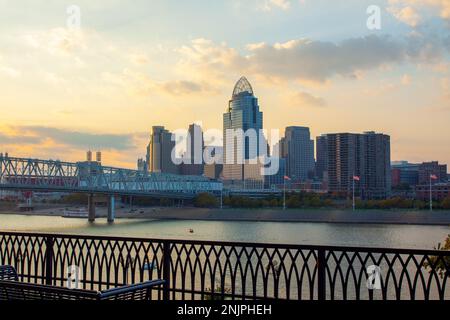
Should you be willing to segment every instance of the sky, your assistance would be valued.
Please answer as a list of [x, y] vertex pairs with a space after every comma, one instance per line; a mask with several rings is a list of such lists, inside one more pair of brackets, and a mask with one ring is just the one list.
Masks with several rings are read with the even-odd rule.
[[[264, 128], [284, 130], [287, 125], [310, 126], [313, 138], [323, 133], [376, 131], [391, 135], [391, 160], [408, 160], [412, 162], [436, 160], [450, 165], [450, 0], [221, 0], [133, 0], [90, 1], [86, 0], [0, 0], [0, 152], [7, 152], [12, 156], [73, 161], [84, 160], [86, 150], [102, 150], [104, 164], [135, 169], [137, 158], [145, 155], [150, 130], [153, 125], [163, 125], [170, 130], [186, 129], [190, 123], [201, 123], [205, 130], [222, 130], [222, 115], [226, 110], [235, 82], [243, 75], [250, 80], [264, 116]], [[369, 7], [375, 5], [380, 11], [379, 28], [368, 28], [367, 21], [375, 17]]]

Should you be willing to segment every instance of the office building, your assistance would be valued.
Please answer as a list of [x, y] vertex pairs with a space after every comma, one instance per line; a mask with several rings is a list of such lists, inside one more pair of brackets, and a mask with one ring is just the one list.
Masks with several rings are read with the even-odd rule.
[[[241, 77], [235, 85], [232, 96], [228, 106], [227, 112], [223, 114], [223, 132], [224, 150], [223, 157], [224, 161], [223, 176], [225, 180], [232, 180], [241, 181], [247, 179], [262, 179], [256, 169], [255, 160], [261, 154], [262, 148], [267, 148], [267, 142], [260, 139], [259, 134], [263, 127], [263, 115], [259, 109], [258, 100], [255, 96], [251, 85], [245, 77]], [[239, 132], [244, 133], [239, 139]]]
[[286, 171], [291, 180], [295, 182], [305, 181], [313, 177], [312, 176], [314, 171], [314, 142], [310, 137], [310, 131], [308, 127], [291, 126], [293, 127], [286, 127], [284, 140], [282, 141], [283, 147], [282, 147], [286, 160]]
[[419, 171], [419, 164], [410, 163], [407, 161], [394, 161], [391, 165], [392, 187], [406, 187], [417, 186], [419, 179], [418, 180]]
[[154, 173], [164, 173], [179, 174], [179, 167], [172, 160], [172, 152], [175, 148], [175, 141], [172, 141], [172, 134], [162, 126], [154, 126], [151, 133], [150, 137], [150, 141], [147, 147], [147, 151], [146, 162], [148, 171]]
[[188, 132], [186, 150], [185, 158], [181, 167], [181, 174], [186, 175], [203, 175], [204, 171], [203, 150], [204, 152], [204, 140], [202, 128], [196, 124], [191, 124], [189, 127]]
[[327, 164], [328, 160], [327, 151], [327, 135], [321, 135], [316, 138], [316, 154], [315, 173], [317, 178], [322, 181], [326, 180], [327, 176]]
[[[450, 183], [446, 182], [448, 183], [439, 183], [433, 184], [431, 191], [432, 196], [433, 200], [437, 201], [441, 201], [446, 198], [450, 196]], [[430, 187], [429, 182], [426, 184], [416, 186], [415, 190], [416, 192], [416, 199], [417, 199], [428, 202], [430, 198]]]
[[429, 184], [430, 178], [431, 175], [435, 175], [437, 178], [437, 180], [433, 180], [432, 183], [444, 183], [448, 181], [447, 178], [447, 165], [439, 164], [439, 162], [437, 161], [434, 161], [430, 162], [423, 162], [423, 163], [419, 165], [418, 172], [418, 176], [419, 184]]
[[137, 170], [143, 172], [148, 172], [147, 166], [147, 162], [143, 158], [139, 158], [137, 162]]

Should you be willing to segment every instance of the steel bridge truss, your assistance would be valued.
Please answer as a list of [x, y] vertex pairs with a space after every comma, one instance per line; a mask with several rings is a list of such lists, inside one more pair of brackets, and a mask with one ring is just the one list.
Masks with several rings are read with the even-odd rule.
[[80, 162], [74, 163], [55, 160], [43, 160], [0, 156], [0, 189], [42, 191], [80, 192], [89, 193], [156, 196], [178, 198], [191, 198], [200, 192], [221, 193], [223, 183], [198, 176], [187, 176], [158, 173], [150, 173], [126, 169], [103, 166], [97, 162]]

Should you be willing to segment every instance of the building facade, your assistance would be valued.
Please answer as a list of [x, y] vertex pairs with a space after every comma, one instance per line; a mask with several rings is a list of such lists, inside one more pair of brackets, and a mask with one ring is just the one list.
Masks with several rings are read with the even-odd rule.
[[283, 149], [285, 153], [286, 161], [286, 171], [291, 180], [295, 181], [305, 181], [313, 177], [312, 176], [314, 171], [314, 142], [310, 137], [310, 130], [306, 127], [293, 126], [291, 127], [287, 127], [285, 131], [285, 136], [283, 142], [284, 146]]
[[316, 154], [315, 173], [317, 178], [322, 181], [326, 180], [327, 176], [327, 166], [328, 160], [327, 151], [327, 135], [321, 135], [316, 138]]
[[438, 179], [431, 182], [434, 183], [443, 183], [447, 182], [447, 165], [439, 164], [439, 161], [433, 161], [429, 162], [425, 162], [419, 165], [418, 172], [418, 184], [429, 184], [431, 175], [435, 175]]
[[175, 150], [175, 141], [172, 141], [172, 133], [167, 130], [162, 126], [154, 126], [151, 133], [150, 137], [150, 141], [147, 147], [146, 163], [148, 171], [154, 173], [162, 173], [179, 174], [179, 166], [172, 161], [172, 151]]
[[[262, 148], [267, 148], [267, 144], [265, 140], [261, 141], [259, 134], [263, 127], [263, 115], [259, 109], [258, 100], [254, 95], [253, 89], [246, 78], [242, 77], [235, 85], [232, 96], [228, 106], [227, 112], [223, 114], [223, 140], [224, 144], [223, 155], [224, 162], [223, 173], [224, 180], [232, 180], [241, 181], [247, 178], [254, 179], [255, 167], [252, 162], [261, 154]], [[239, 133], [244, 133], [239, 139]]]
[[[437, 183], [432, 186], [431, 192], [433, 200], [440, 201], [448, 197], [450, 197], [450, 183]], [[428, 184], [420, 185], [416, 186], [415, 190], [416, 192], [416, 199], [418, 199], [424, 201], [429, 201], [430, 197], [430, 187], [429, 182]]]
[[[390, 137], [386, 135], [373, 132], [366, 132], [362, 134], [345, 133], [327, 134], [325, 139], [326, 143], [326, 153], [319, 154], [317, 162], [326, 162], [326, 166], [327, 184], [329, 192], [337, 193], [349, 196], [353, 191], [353, 185], [355, 188], [355, 194], [360, 197], [366, 199], [382, 199], [388, 197], [391, 191], [390, 139]], [[358, 176], [359, 180], [354, 183], [353, 176]], [[325, 154], [326, 159], [320, 158]]]
[[186, 152], [183, 163], [181, 166], [181, 174], [186, 175], [204, 175], [204, 169], [203, 152], [205, 147], [204, 144], [204, 138], [202, 128], [196, 124], [192, 124], [189, 126], [187, 139]]
[[264, 178], [265, 189], [274, 189], [279, 188], [277, 189], [283, 188], [285, 182], [284, 178], [286, 174], [286, 159], [284, 158], [279, 158], [274, 160], [274, 161], [278, 161], [279, 165], [279, 169], [278, 172], [272, 175], [266, 175]]
[[415, 164], [404, 161], [398, 161], [391, 164], [392, 187], [398, 187], [407, 186], [409, 187], [418, 185], [419, 178], [418, 180], [419, 171], [419, 164]]

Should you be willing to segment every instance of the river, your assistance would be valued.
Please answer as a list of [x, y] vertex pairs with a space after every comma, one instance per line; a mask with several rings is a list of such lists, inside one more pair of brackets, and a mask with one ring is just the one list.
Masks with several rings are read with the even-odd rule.
[[[114, 224], [108, 224], [105, 219], [99, 219], [94, 223], [89, 223], [83, 219], [70, 219], [53, 216], [1, 215], [0, 216], [0, 231], [15, 231], [74, 234], [138, 237], [174, 239], [208, 240], [297, 244], [349, 246], [432, 249], [450, 233], [450, 228], [445, 226], [370, 224], [314, 223], [289, 222], [200, 221], [164, 220], [117, 219]], [[189, 229], [194, 229], [193, 233], [189, 233]]]

